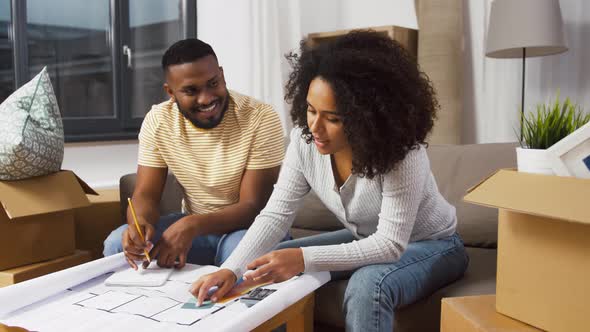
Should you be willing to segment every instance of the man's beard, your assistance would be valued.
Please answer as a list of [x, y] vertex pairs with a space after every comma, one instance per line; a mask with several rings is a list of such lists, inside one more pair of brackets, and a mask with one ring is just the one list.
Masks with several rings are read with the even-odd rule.
[[177, 100], [176, 102], [177, 106], [181, 114], [195, 126], [199, 128], [206, 129], [211, 129], [217, 126], [221, 123], [229, 105], [229, 92], [224, 99], [223, 104], [221, 107], [221, 112], [218, 119], [208, 119], [204, 122], [191, 117], [190, 115], [198, 111], [198, 107], [193, 109], [189, 110], [182, 109]]

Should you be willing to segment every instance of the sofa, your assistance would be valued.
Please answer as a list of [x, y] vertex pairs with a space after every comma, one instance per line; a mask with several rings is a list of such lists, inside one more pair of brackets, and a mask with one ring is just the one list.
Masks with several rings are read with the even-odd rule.
[[[492, 143], [488, 144], [458, 145], [431, 145], [427, 148], [432, 170], [440, 191], [447, 200], [456, 207], [458, 219], [458, 231], [464, 242], [470, 257], [469, 266], [463, 278], [445, 287], [428, 297], [396, 311], [394, 326], [396, 332], [416, 332], [439, 331], [441, 298], [448, 297], [489, 294], [495, 293], [497, 229], [497, 210], [465, 203], [462, 198], [468, 189], [500, 168], [514, 168], [516, 164], [515, 155], [516, 143]], [[314, 319], [318, 330], [340, 331], [344, 325], [343, 314], [341, 306], [347, 281], [341, 280], [328, 283], [316, 292]], [[306, 198], [293, 224], [291, 235], [295, 238], [341, 229], [342, 227], [334, 215], [328, 211], [314, 194], [310, 193]], [[168, 177], [160, 207], [162, 214], [180, 211], [182, 188], [171, 174]], [[127, 174], [120, 179], [120, 189], [123, 217], [126, 209], [126, 197], [130, 197], [135, 183], [135, 174]]]

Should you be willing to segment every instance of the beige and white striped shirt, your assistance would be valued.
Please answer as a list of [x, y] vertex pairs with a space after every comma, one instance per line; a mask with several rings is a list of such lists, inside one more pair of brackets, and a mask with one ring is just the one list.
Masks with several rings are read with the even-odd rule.
[[282, 127], [278, 116], [271, 106], [231, 90], [229, 104], [221, 124], [211, 129], [204, 129], [196, 127], [180, 113], [175, 102], [169, 100], [153, 106], [144, 119], [139, 136], [139, 149], [138, 164], [149, 167], [168, 168], [176, 177], [184, 189], [183, 212], [190, 214], [202, 214], [217, 211], [238, 201], [241, 181], [245, 169], [250, 170], [272, 168], [280, 165], [284, 156], [284, 148]]

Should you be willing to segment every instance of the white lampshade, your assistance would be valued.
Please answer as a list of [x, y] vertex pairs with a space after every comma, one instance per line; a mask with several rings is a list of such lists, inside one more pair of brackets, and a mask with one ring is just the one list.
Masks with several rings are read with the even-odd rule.
[[561, 12], [558, 0], [493, 0], [491, 8], [487, 38], [486, 56], [494, 58], [523, 58], [523, 48], [526, 48], [526, 57], [542, 56], [561, 53], [568, 50], [565, 41]]

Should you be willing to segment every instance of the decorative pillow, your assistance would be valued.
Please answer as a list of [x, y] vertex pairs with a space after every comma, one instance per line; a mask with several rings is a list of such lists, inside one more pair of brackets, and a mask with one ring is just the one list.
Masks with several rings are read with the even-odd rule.
[[43, 67], [43, 70], [29, 82], [10, 95], [0, 106], [0, 180], [17, 180], [44, 175], [59, 171], [63, 160], [64, 148], [64, 141], [63, 126], [57, 102], [47, 70]]

